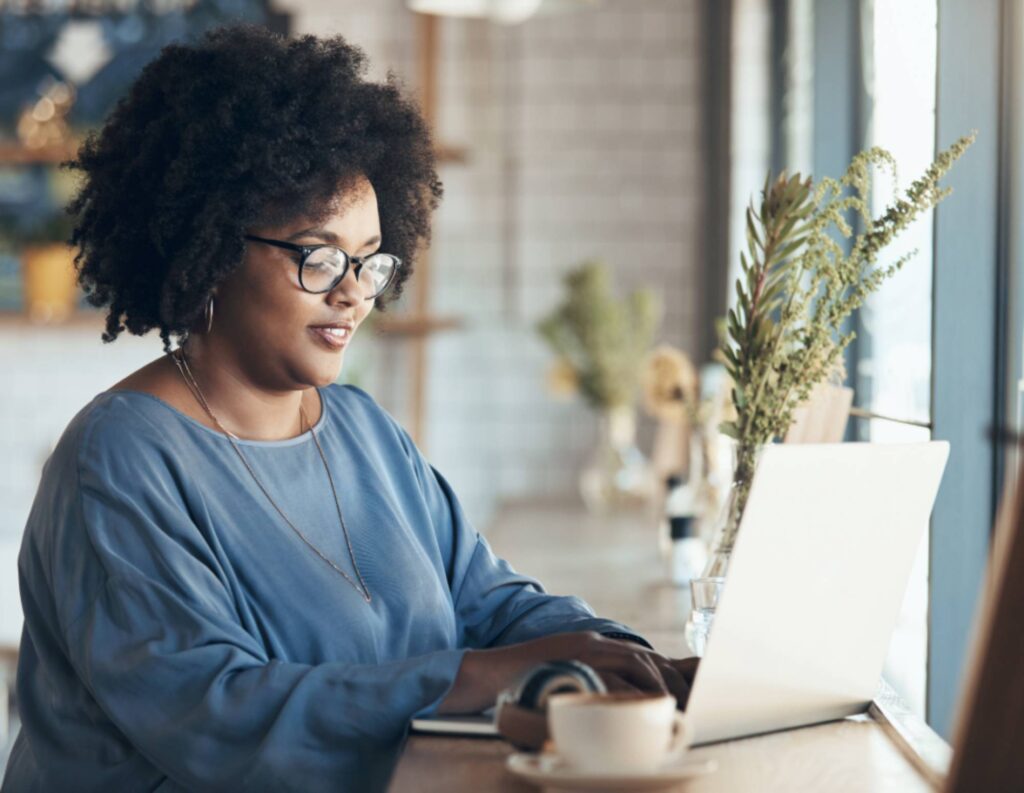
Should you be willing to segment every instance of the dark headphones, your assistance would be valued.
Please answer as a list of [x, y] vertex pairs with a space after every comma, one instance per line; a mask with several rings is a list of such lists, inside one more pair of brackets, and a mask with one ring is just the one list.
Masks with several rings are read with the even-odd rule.
[[549, 697], [555, 693], [572, 692], [606, 693], [607, 689], [594, 669], [578, 661], [565, 660], [548, 662], [537, 666], [525, 673], [515, 685], [500, 694], [496, 702], [495, 724], [500, 735], [521, 750], [540, 750], [548, 737], [546, 708]]

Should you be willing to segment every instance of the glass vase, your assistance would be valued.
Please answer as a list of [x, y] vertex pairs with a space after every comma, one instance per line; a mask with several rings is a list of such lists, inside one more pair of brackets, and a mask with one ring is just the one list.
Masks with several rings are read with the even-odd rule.
[[636, 413], [632, 406], [619, 405], [603, 408], [599, 413], [598, 441], [580, 474], [579, 481], [580, 492], [586, 507], [594, 515], [641, 508], [648, 504], [652, 491], [652, 474], [647, 460], [636, 445]]
[[[720, 591], [725, 586], [740, 525], [758, 462], [766, 445], [757, 445], [738, 443], [733, 448], [733, 472], [731, 484], [714, 530], [707, 562], [701, 574], [701, 581], [716, 581]], [[697, 614], [692, 610], [686, 625], [686, 639], [690, 648], [695, 654], [702, 655], [710, 632], [714, 614], [713, 606], [710, 612], [706, 606]]]

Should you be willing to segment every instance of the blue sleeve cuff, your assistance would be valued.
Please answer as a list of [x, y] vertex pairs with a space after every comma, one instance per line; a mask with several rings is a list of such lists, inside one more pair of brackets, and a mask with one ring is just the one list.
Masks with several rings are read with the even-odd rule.
[[635, 642], [649, 649], [654, 650], [653, 646], [647, 641], [641, 637], [631, 633], [619, 631], [602, 631], [601, 635], [611, 638], [616, 639]]

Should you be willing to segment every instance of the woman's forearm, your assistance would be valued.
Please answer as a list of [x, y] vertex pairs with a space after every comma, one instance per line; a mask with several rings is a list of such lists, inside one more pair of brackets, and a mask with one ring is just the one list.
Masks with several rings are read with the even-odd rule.
[[507, 647], [467, 651], [464, 655], [454, 683], [437, 710], [439, 714], [479, 712], [493, 705], [499, 693], [528, 668], [532, 664], [528, 659], [518, 658], [515, 651], [523, 645], [512, 645]]

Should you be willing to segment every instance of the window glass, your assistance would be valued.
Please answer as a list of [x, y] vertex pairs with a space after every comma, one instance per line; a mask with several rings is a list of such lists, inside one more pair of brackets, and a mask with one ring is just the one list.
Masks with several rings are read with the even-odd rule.
[[[869, 300], [859, 318], [860, 358], [857, 364], [857, 404], [877, 414], [929, 424], [931, 420], [931, 369], [933, 237], [933, 220], [931, 212], [909, 228], [884, 253], [883, 265], [916, 248], [917, 255]], [[930, 165], [935, 153], [935, 109], [937, 14], [936, 0], [874, 0], [867, 75], [872, 111], [868, 128], [868, 143], [890, 150], [899, 166], [897, 187], [902, 191]], [[915, 712], [924, 717], [926, 688], [928, 587], [928, 538], [925, 532], [883, 673]], [[928, 441], [930, 429], [872, 418], [861, 435], [875, 442]], [[878, 173], [872, 201], [876, 215], [892, 200], [892, 178]]]
[[736, 299], [734, 283], [740, 272], [740, 252], [747, 250], [745, 212], [752, 199], [756, 201], [763, 186], [771, 156], [770, 68], [771, 12], [767, 0], [737, 0], [733, 8], [731, 137], [729, 261], [728, 297], [731, 306]]
[[[1005, 149], [1007, 180], [1006, 186], [1008, 205], [1006, 228], [1007, 232], [1007, 255], [1009, 259], [1007, 290], [1006, 384], [1004, 421], [1009, 428], [1019, 433], [1024, 432], [1024, 55], [1019, 48], [1013, 47], [1008, 54], [1008, 77], [1007, 134], [1009, 142]], [[1005, 469], [1006, 485], [1015, 485], [1024, 452], [1024, 447], [1009, 443], [1006, 447]], [[1024, 34], [1024, 9], [1019, 4], [1010, 6], [1007, 20], [1010, 40], [1021, 41]]]

